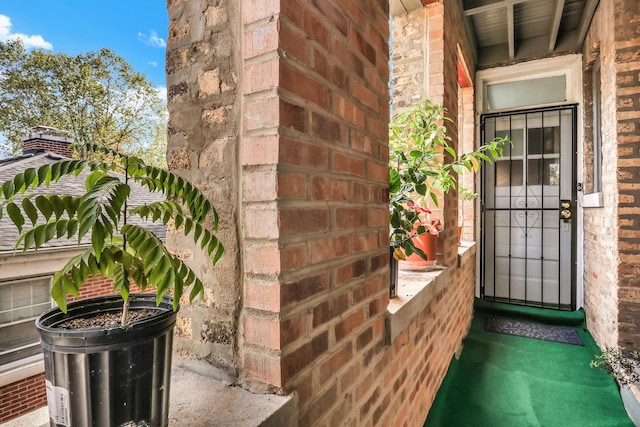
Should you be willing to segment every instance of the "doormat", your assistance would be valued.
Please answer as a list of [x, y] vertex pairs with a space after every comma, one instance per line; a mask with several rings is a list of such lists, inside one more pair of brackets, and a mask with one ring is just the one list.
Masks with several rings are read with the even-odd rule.
[[576, 329], [568, 327], [547, 325], [524, 322], [516, 320], [490, 317], [486, 320], [485, 330], [489, 332], [494, 332], [537, 339], [547, 341], [583, 346], [585, 346]]

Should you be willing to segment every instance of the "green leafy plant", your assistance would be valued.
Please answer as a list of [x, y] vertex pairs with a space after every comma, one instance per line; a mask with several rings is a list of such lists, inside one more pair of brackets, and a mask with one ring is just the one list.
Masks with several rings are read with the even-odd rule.
[[451, 139], [447, 134], [445, 122], [451, 120], [445, 116], [445, 109], [441, 106], [424, 99], [408, 110], [394, 117], [389, 126], [390, 165], [390, 243], [397, 259], [416, 253], [426, 260], [426, 255], [412, 243], [412, 237], [430, 231], [423, 224], [424, 220], [416, 209], [409, 207], [411, 203], [428, 209], [429, 202], [438, 207], [438, 196], [456, 188], [457, 176], [466, 170], [474, 173], [478, 171], [483, 161], [492, 162], [502, 155], [505, 143], [510, 141], [506, 138], [497, 138], [481, 146], [473, 152], [458, 154], [450, 144]]
[[613, 348], [608, 348], [599, 355], [596, 356], [596, 360], [592, 361], [590, 366], [606, 370], [609, 374], [621, 384], [625, 385], [636, 384], [640, 384], [640, 353], [637, 351], [625, 352], [624, 347], [617, 347]]
[[[203, 283], [183, 260], [169, 251], [160, 239], [143, 225], [158, 221], [165, 225], [172, 221], [177, 229], [193, 237], [193, 242], [207, 252], [214, 266], [224, 254], [224, 247], [216, 236], [219, 218], [213, 206], [197, 188], [183, 178], [164, 169], [145, 164], [140, 158], [125, 155], [109, 148], [93, 144], [86, 144], [82, 148], [93, 153], [102, 153], [102, 161], [65, 159], [36, 168], [28, 168], [3, 184], [0, 199], [0, 216], [7, 214], [20, 233], [15, 250], [39, 250], [46, 243], [54, 239], [76, 239], [78, 246], [90, 238], [87, 249], [71, 259], [52, 279], [52, 296], [62, 311], [66, 312], [68, 294], [76, 296], [91, 274], [112, 278], [115, 292], [119, 292], [124, 300], [122, 326], [126, 324], [130, 288], [134, 283], [143, 292], [149, 288], [155, 289], [158, 304], [169, 291], [172, 295], [175, 310], [185, 288], [191, 286], [190, 300], [204, 293]], [[34, 190], [40, 187], [46, 187], [66, 176], [78, 176], [84, 172], [85, 193], [81, 195], [37, 194]], [[130, 199], [133, 182], [148, 191], [162, 194], [163, 200], [133, 207]]]
[[465, 226], [465, 220], [464, 209], [465, 201], [471, 201], [475, 199], [479, 194], [468, 188], [461, 185], [458, 189], [459, 206], [460, 216], [461, 221], [459, 222], [460, 226]]

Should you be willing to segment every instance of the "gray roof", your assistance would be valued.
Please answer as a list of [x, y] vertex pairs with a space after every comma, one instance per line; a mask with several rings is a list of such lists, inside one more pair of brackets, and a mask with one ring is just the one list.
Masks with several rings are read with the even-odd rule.
[[[36, 168], [46, 164], [51, 164], [65, 158], [50, 152], [41, 152], [7, 159], [0, 160], [0, 184], [12, 178], [17, 174], [31, 167]], [[55, 193], [61, 196], [67, 195], [78, 196], [85, 192], [85, 182], [88, 172], [83, 171], [79, 176], [65, 176], [58, 182], [52, 182], [49, 188], [43, 187], [28, 190], [27, 194], [48, 194]], [[14, 252], [15, 247], [19, 234], [15, 226], [5, 213], [0, 221], [0, 253]], [[151, 203], [163, 200], [162, 193], [152, 193], [134, 183], [131, 186], [131, 195], [129, 200], [135, 203], [132, 207]], [[149, 221], [145, 222], [136, 217], [130, 223], [144, 224], [145, 228], [153, 233], [163, 241], [166, 236], [166, 228], [161, 222], [153, 223]], [[77, 238], [69, 240], [65, 239], [54, 239], [43, 246], [51, 249], [77, 247]], [[91, 236], [85, 236], [82, 243], [88, 244]], [[28, 229], [29, 224], [28, 219], [24, 229]], [[16, 201], [21, 200], [18, 195]]]

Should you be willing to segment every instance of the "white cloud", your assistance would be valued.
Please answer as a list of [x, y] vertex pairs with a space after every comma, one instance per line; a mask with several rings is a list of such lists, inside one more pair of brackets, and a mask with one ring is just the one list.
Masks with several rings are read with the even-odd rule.
[[162, 48], [166, 47], [166, 43], [165, 40], [159, 37], [156, 31], [151, 30], [149, 35], [144, 34], [140, 32], [138, 34], [138, 40], [149, 46], [153, 47]]
[[157, 92], [159, 97], [163, 100], [164, 103], [166, 103], [167, 99], [167, 88], [163, 86], [157, 86], [156, 89]]
[[157, 61], [151, 61], [147, 63], [153, 67], [157, 67], [158, 65]]
[[27, 35], [19, 33], [12, 33], [11, 30], [12, 25], [11, 20], [8, 16], [0, 14], [0, 41], [5, 42], [15, 40], [21, 40], [25, 48], [40, 48], [49, 50], [53, 47], [51, 43], [46, 41], [41, 35]]

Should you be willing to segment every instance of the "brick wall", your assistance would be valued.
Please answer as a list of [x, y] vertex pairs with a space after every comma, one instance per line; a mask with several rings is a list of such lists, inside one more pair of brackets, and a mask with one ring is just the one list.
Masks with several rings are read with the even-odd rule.
[[0, 387], [0, 423], [3, 423], [27, 413], [47, 405], [45, 387], [45, 375], [43, 373]]
[[[601, 347], [616, 345], [617, 337], [617, 268], [616, 264], [617, 252], [616, 244], [617, 226], [615, 219], [617, 215], [616, 202], [617, 198], [616, 151], [615, 98], [606, 94], [615, 94], [615, 76], [613, 50], [613, 28], [610, 24], [613, 12], [613, 4], [604, 1], [598, 8], [584, 44], [585, 49], [584, 58], [592, 64], [598, 60], [601, 64], [602, 110], [603, 172], [602, 181], [603, 187], [604, 207], [584, 209], [584, 277], [585, 309], [588, 327], [596, 340]], [[585, 144], [591, 144], [592, 114], [585, 114]], [[590, 78], [584, 77], [585, 93], [591, 93]], [[593, 112], [588, 102], [584, 112]]]
[[[476, 146], [475, 140], [476, 134], [475, 122], [474, 93], [474, 87], [468, 87], [460, 88], [459, 93], [459, 111], [458, 115], [459, 119], [459, 148], [461, 152], [469, 152], [474, 150]], [[462, 234], [462, 240], [473, 241], [476, 239], [476, 229], [475, 214], [476, 200], [460, 200], [459, 203], [460, 210], [459, 215], [463, 218], [459, 220], [459, 224], [464, 226]], [[477, 192], [476, 185], [476, 176], [471, 173], [465, 173], [460, 179], [463, 186], [472, 191]]]
[[37, 151], [41, 150], [48, 151], [70, 158], [72, 156], [71, 147], [73, 140], [69, 138], [62, 137], [38, 133], [39, 134], [31, 134], [23, 139], [23, 152], [27, 152], [33, 150]]
[[[5, 422], [47, 405], [45, 383], [45, 374], [41, 373], [2, 387], [0, 387], [0, 423]], [[70, 297], [69, 301], [85, 299], [90, 297], [110, 295], [113, 293], [113, 286], [110, 279], [101, 277], [89, 280], [82, 289], [78, 297]], [[136, 292], [133, 288], [131, 292]]]
[[[640, 101], [640, 87], [638, 77], [639, 62], [636, 53], [640, 43], [634, 36], [640, 27], [636, 19], [640, 14], [637, 1], [600, 2], [584, 45], [585, 73], [585, 165], [587, 178], [592, 181], [590, 166], [593, 154], [590, 147], [592, 127], [591, 71], [594, 64], [600, 61], [602, 96], [602, 146], [603, 160], [602, 183], [603, 207], [585, 209], [584, 222], [584, 260], [585, 308], [589, 328], [600, 346], [604, 348], [618, 344], [631, 348], [640, 348], [640, 334], [637, 321], [640, 310], [640, 287], [638, 264], [640, 260], [640, 228], [637, 185], [639, 181], [637, 163], [640, 156], [640, 139], [637, 126]], [[590, 191], [593, 186], [589, 183], [585, 191]]]
[[638, 53], [640, 46], [640, 2], [632, 0], [619, 0], [614, 2], [614, 21], [615, 77], [617, 148], [618, 205], [618, 237], [617, 248], [619, 252], [618, 278], [619, 282], [618, 295], [618, 344], [629, 349], [640, 350], [640, 57]]
[[[245, 188], [245, 306], [243, 326], [244, 346], [244, 384], [258, 390], [260, 383], [299, 393], [301, 425], [337, 422], [343, 417], [358, 417], [358, 402], [371, 399], [370, 390], [358, 382], [373, 375], [373, 358], [382, 350], [385, 307], [388, 300], [388, 172], [387, 123], [389, 114], [387, 80], [388, 6], [387, 2], [290, 1], [266, 2], [265, 8], [245, 7], [244, 72], [245, 113], [242, 163]], [[367, 354], [370, 361], [365, 367], [360, 357]]]
[[[468, 328], [473, 303], [473, 258], [468, 258], [463, 269], [457, 268], [455, 195], [447, 202], [450, 225], [443, 250], [450, 267], [450, 282], [399, 339], [389, 345], [385, 338], [388, 297], [388, 124], [389, 116], [388, 67], [388, 1], [349, 2], [341, 0], [244, 0], [238, 5], [229, 1], [200, 0], [196, 6], [176, 0], [167, 3], [171, 20], [167, 57], [170, 121], [169, 166], [208, 185], [211, 176], [224, 181], [225, 189], [208, 193], [214, 204], [222, 203], [221, 218], [238, 229], [226, 254], [239, 257], [237, 268], [204, 274], [238, 281], [242, 294], [218, 301], [216, 285], [210, 285], [212, 306], [202, 306], [183, 315], [185, 333], [178, 332], [179, 350], [219, 365], [219, 349], [193, 343], [201, 323], [216, 323], [220, 303], [230, 311], [238, 309], [238, 323], [231, 323], [232, 366], [237, 369], [239, 385], [257, 392], [298, 392], [300, 425], [388, 425], [417, 425], [423, 422], [451, 358]], [[429, 46], [441, 65], [453, 63], [452, 74], [427, 80], [440, 100], [456, 86], [457, 39], [443, 39], [442, 26], [460, 24], [456, 1], [431, 5], [435, 43]], [[197, 96], [207, 70], [215, 70], [218, 92]], [[202, 157], [199, 150], [220, 138], [217, 132], [227, 135], [217, 156]], [[231, 46], [217, 55], [205, 55], [206, 49], [231, 42]], [[242, 42], [235, 57], [231, 36]], [[451, 7], [451, 17], [443, 19], [444, 6]], [[203, 120], [221, 115], [215, 126]], [[216, 114], [201, 113], [216, 105]], [[186, 251], [193, 245], [186, 244], [175, 245]], [[449, 108], [457, 115], [457, 105]]]
[[476, 246], [463, 257], [461, 267], [452, 271], [447, 284], [437, 292], [429, 304], [398, 338], [386, 350], [374, 370], [376, 379], [372, 387], [377, 387], [373, 393], [378, 403], [370, 405], [373, 412], [373, 417], [370, 424], [357, 422], [353, 425], [408, 426], [421, 426], [424, 422], [454, 354], [459, 355], [463, 338], [467, 335], [473, 312]]

